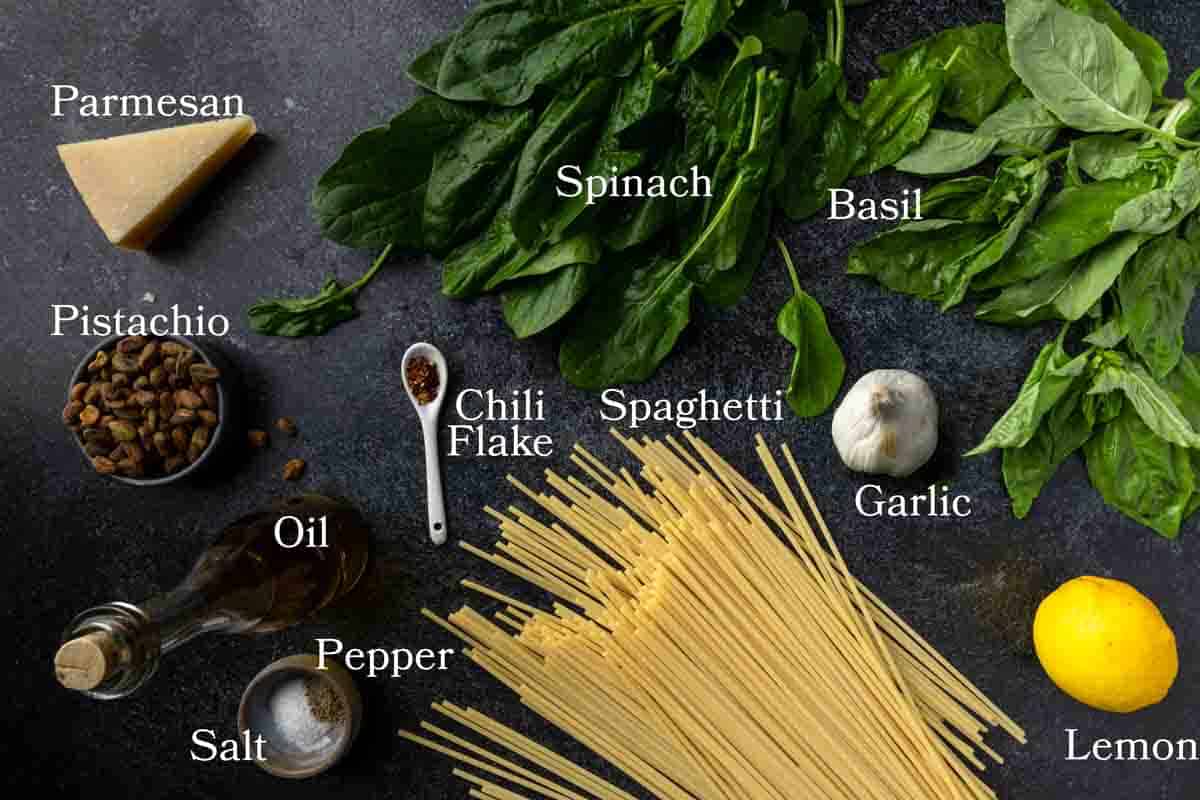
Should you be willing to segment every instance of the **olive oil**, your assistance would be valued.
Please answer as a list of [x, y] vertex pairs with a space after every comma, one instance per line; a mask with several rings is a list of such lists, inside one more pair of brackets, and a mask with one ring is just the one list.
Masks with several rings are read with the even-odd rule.
[[69, 627], [55, 660], [57, 678], [64, 686], [104, 699], [127, 696], [146, 682], [155, 671], [159, 657], [202, 633], [257, 634], [281, 630], [297, 623], [341, 599], [352, 590], [364, 572], [368, 558], [369, 538], [365, 521], [355, 509], [340, 501], [318, 495], [303, 495], [274, 504], [269, 510], [245, 516], [227, 527], [201, 556], [181, 583], [170, 592], [137, 605], [120, 602], [98, 606], [80, 614]]

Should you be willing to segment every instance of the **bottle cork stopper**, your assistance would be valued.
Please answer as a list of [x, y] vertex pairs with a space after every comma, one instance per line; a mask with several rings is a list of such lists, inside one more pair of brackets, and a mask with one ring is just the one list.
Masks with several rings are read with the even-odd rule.
[[68, 689], [83, 691], [92, 690], [101, 684], [116, 669], [116, 644], [111, 635], [105, 632], [94, 632], [67, 642], [61, 646], [55, 657], [55, 671], [58, 681]]

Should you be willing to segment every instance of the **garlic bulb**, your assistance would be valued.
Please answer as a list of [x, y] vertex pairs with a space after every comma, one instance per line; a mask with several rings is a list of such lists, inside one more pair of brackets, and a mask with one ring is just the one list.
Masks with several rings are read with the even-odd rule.
[[832, 430], [835, 445], [844, 463], [853, 471], [904, 477], [910, 475], [926, 463], [936, 449], [938, 438], [938, 408], [936, 399], [927, 383], [917, 375], [903, 370], [877, 370], [864, 375], [849, 391], [833, 417]]

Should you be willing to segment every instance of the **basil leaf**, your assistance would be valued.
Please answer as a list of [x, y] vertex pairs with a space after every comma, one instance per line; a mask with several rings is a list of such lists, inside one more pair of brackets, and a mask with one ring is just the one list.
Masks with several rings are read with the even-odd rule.
[[1000, 140], [998, 153], [1011, 154], [1030, 150], [1043, 151], [1053, 144], [1062, 129], [1062, 124], [1041, 102], [1031, 98], [1016, 101], [999, 109], [981, 123], [975, 133], [976, 136]]
[[1010, 89], [1019, 83], [1010, 65], [1003, 26], [992, 23], [978, 25], [949, 29], [898, 52], [887, 54], [877, 60], [884, 71], [900, 74], [915, 74], [930, 68], [941, 68], [945, 74], [945, 84], [938, 111], [976, 126], [1003, 103]]
[[689, 321], [694, 284], [686, 277], [681, 265], [669, 259], [658, 257], [643, 265], [609, 270], [572, 316], [559, 352], [559, 368], [569, 382], [578, 387], [597, 391], [617, 384], [647, 380], [670, 352]]
[[1116, 135], [1100, 134], [1074, 140], [1071, 144], [1071, 152], [1079, 168], [1094, 180], [1102, 180], [1128, 177], [1142, 168], [1139, 142]]
[[531, 109], [502, 109], [490, 112], [465, 129], [436, 154], [426, 193], [421, 223], [425, 249], [440, 251], [453, 246], [484, 226], [503, 202], [516, 170], [516, 157], [534, 127], [535, 117]]
[[1052, 300], [1058, 318], [1069, 321], [1081, 319], [1103, 296], [1114, 284], [1147, 237], [1135, 234], [1128, 234], [1113, 239], [1087, 254], [1079, 263], [1060, 293]]
[[993, 181], [985, 176], [971, 176], [949, 180], [941, 183], [924, 193], [922, 200], [922, 212], [932, 218], [937, 218], [978, 222], [986, 221], [989, 217], [987, 197]]
[[1077, 258], [1108, 239], [1112, 232], [1112, 221], [1117, 209], [1126, 202], [1153, 187], [1153, 176], [1142, 172], [1128, 178], [1096, 182], [1082, 186], [1066, 188], [1048, 202], [1032, 225], [1025, 232], [1008, 259], [982, 278], [976, 288], [983, 289], [1000, 288], [1039, 276], [1048, 270]]
[[1147, 192], [1130, 200], [1117, 209], [1111, 226], [1114, 231], [1133, 231], [1151, 234], [1163, 234], [1178, 226], [1184, 218], [1200, 207], [1200, 152], [1190, 151], [1180, 157], [1173, 174], [1165, 187]]
[[437, 92], [438, 77], [445, 54], [453, 40], [453, 35], [436, 42], [415, 59], [411, 63], [406, 72], [407, 76], [421, 87], [432, 92]]
[[1121, 391], [1146, 424], [1160, 438], [1185, 448], [1200, 448], [1200, 436], [1167, 391], [1159, 384], [1141, 364], [1132, 363], [1107, 364], [1096, 375], [1088, 394], [1099, 395], [1115, 391]]
[[[1181, 358], [1177, 367], [1167, 378], [1164, 385], [1181, 410], [1188, 418], [1194, 429], [1200, 430], [1200, 354], [1187, 354]], [[1189, 454], [1197, 486], [1185, 512], [1185, 518], [1191, 517], [1200, 507], [1200, 449], [1189, 449]]]
[[923, 142], [894, 164], [896, 170], [921, 175], [934, 175], [954, 173], [970, 169], [985, 160], [999, 144], [999, 139], [942, 129], [930, 129]]
[[561, 320], [585, 297], [590, 287], [591, 267], [583, 263], [576, 263], [549, 273], [521, 280], [505, 290], [502, 295], [502, 311], [505, 320], [518, 339], [524, 339], [542, 332]]
[[1080, 14], [1086, 15], [1106, 25], [1134, 55], [1156, 95], [1161, 95], [1169, 76], [1169, 64], [1167, 56], [1161, 44], [1152, 37], [1130, 26], [1106, 0], [1059, 0], [1063, 5]]
[[1110, 319], [1084, 338], [1084, 342], [1102, 349], [1115, 349], [1126, 338], [1127, 334], [1122, 318], [1118, 316]]
[[853, 175], [868, 175], [895, 163], [925, 137], [937, 112], [944, 85], [945, 73], [941, 68], [931, 68], [912, 74], [897, 73], [872, 82], [860, 110], [861, 139], [864, 150], [853, 170]]
[[359, 248], [374, 248], [394, 244], [404, 247], [423, 248], [425, 244], [422, 221], [426, 193], [436, 152], [480, 117], [476, 110], [434, 97], [422, 97], [384, 126], [368, 130], [355, 137], [337, 160], [318, 180], [311, 201], [314, 214], [324, 236], [338, 243]]
[[827, 411], [836, 398], [844, 379], [846, 365], [841, 351], [829, 330], [824, 312], [818, 302], [801, 289], [796, 271], [786, 247], [781, 240], [777, 240], [792, 282], [794, 294], [779, 312], [776, 322], [778, 333], [789, 341], [796, 350], [791, 367], [786, 394], [786, 398], [794, 413], [801, 417], [817, 416]]
[[993, 427], [981, 444], [966, 454], [970, 456], [979, 455], [996, 448], [1023, 448], [1034, 437], [1043, 418], [1070, 390], [1078, 377], [1084, 374], [1092, 354], [1090, 349], [1073, 359], [1064, 351], [1061, 335], [1057, 340], [1048, 344], [1043, 348], [1013, 404]]
[[1023, 519], [1028, 515], [1036, 499], [1062, 463], [1090, 439], [1093, 431], [1093, 422], [1088, 420], [1082, 406], [1086, 378], [1077, 378], [1068, 393], [1046, 413], [1032, 438], [1023, 447], [1004, 449], [1002, 456], [1002, 474], [1013, 506], [1014, 516]]
[[1131, 406], [1127, 405], [1119, 416], [1103, 427], [1084, 447], [1089, 477], [1107, 504], [1168, 538], [1177, 537], [1197, 486], [1189, 451], [1163, 440], [1145, 422]]
[[1164, 378], [1175, 369], [1183, 354], [1184, 342], [1183, 329], [1200, 280], [1200, 259], [1192, 246], [1172, 234], [1155, 239], [1140, 252], [1132, 267], [1121, 275], [1118, 293], [1131, 348], [1144, 362], [1155, 377]]
[[1012, 67], [1037, 99], [1068, 126], [1088, 132], [1115, 132], [1145, 128], [1154, 93], [1136, 58], [1108, 26], [1062, 7], [1054, 0], [1009, 0], [1006, 4], [1006, 29]]
[[641, 52], [643, 30], [653, 17], [665, 9], [662, 1], [597, 0], [562, 2], [520, 0], [491, 0], [480, 5], [469, 15], [445, 53], [439, 73], [437, 91], [444, 98], [461, 101], [481, 101], [506, 107], [524, 104], [540, 86], [554, 85], [576, 75], [613, 76], [626, 72], [631, 60]]
[[847, 272], [852, 275], [869, 275], [891, 290], [931, 300], [941, 301], [950, 289], [953, 276], [947, 274], [947, 265], [954, 264], [987, 242], [996, 233], [993, 225], [955, 220], [933, 219], [906, 223], [853, 248], [849, 258]]

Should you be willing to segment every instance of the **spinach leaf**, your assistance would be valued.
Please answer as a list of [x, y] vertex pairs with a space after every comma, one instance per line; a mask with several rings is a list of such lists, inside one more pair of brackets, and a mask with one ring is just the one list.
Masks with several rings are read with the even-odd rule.
[[734, 0], [685, 0], [680, 33], [673, 46], [672, 57], [677, 61], [685, 61], [711, 40], [722, 32], [734, 13]]
[[938, 175], [959, 172], [972, 168], [986, 159], [999, 144], [999, 139], [973, 134], [935, 128], [930, 130], [922, 142], [893, 165], [897, 170], [920, 175]]
[[1192, 246], [1172, 234], [1155, 239], [1140, 252], [1132, 267], [1121, 275], [1118, 293], [1131, 349], [1143, 360], [1155, 378], [1164, 378], [1174, 370], [1182, 357], [1184, 345], [1183, 330], [1200, 278], [1200, 260]]
[[595, 136], [610, 108], [614, 83], [608, 78], [596, 78], [555, 98], [542, 114], [535, 129], [524, 145], [518, 165], [509, 207], [513, 232], [524, 247], [535, 247], [545, 235], [542, 226], [552, 207], [559, 199], [556, 192], [557, 170], [565, 164], [577, 164], [583, 154], [589, 155], [595, 143]]
[[909, 74], [898, 72], [890, 76], [872, 81], [860, 110], [861, 137], [863, 152], [853, 170], [853, 174], [859, 176], [873, 173], [898, 161], [925, 137], [937, 112], [944, 85], [945, 73], [940, 67], [936, 67]]
[[516, 156], [534, 127], [535, 117], [531, 109], [502, 109], [489, 112], [464, 130], [436, 153], [426, 193], [421, 223], [425, 249], [440, 251], [451, 247], [484, 226], [503, 202], [516, 170]]
[[1184, 448], [1200, 448], [1200, 436], [1167, 391], [1159, 384], [1140, 363], [1124, 361], [1119, 355], [1109, 352], [1108, 359], [1096, 374], [1088, 394], [1099, 395], [1116, 391], [1122, 392], [1144, 422], [1160, 438]]
[[456, 298], [468, 298], [479, 294], [493, 275], [512, 262], [523, 264], [535, 254], [522, 249], [512, 230], [506, 210], [501, 209], [492, 220], [488, 227], [475, 238], [458, 247], [444, 259], [442, 275], [442, 291], [446, 296]]
[[426, 90], [436, 93], [438, 77], [445, 54], [453, 40], [453, 35], [434, 43], [423, 53], [411, 62], [406, 73], [410, 79]]
[[1012, 67], [1037, 99], [1068, 126], [1087, 132], [1114, 132], [1146, 128], [1145, 121], [1151, 107], [1154, 91], [1133, 54], [1109, 27], [1063, 7], [1054, 0], [1009, 0], [1006, 4], [1006, 29]]
[[997, 139], [1001, 142], [999, 152], [1004, 155], [1029, 151], [1043, 151], [1053, 143], [1062, 129], [1062, 124], [1045, 106], [1035, 99], [1030, 98], [1016, 101], [999, 109], [982, 122], [975, 132], [975, 136]]
[[1043, 348], [1013, 404], [993, 427], [980, 445], [968, 452], [968, 456], [980, 455], [996, 448], [1020, 448], [1028, 444], [1037, 432], [1044, 417], [1068, 394], [1078, 377], [1084, 374], [1092, 354], [1090, 350], [1072, 359], [1063, 348], [1064, 329], [1063, 335]]
[[502, 311], [505, 320], [518, 339], [524, 339], [542, 332], [561, 320], [586, 296], [590, 287], [592, 269], [588, 264], [576, 263], [551, 272], [522, 280], [505, 289], [502, 295]]
[[821, 133], [822, 123], [826, 118], [825, 106], [844, 84], [841, 68], [834, 63], [821, 60], [811, 68], [811, 75], [805, 84], [796, 84], [792, 92], [782, 142], [773, 167], [772, 184], [776, 186], [786, 180], [794, 162], [798, 162], [795, 168], [797, 172], [805, 168], [810, 156], [811, 145]]
[[823, 114], [819, 135], [813, 143], [812, 150], [804, 155], [793, 159], [786, 179], [776, 187], [776, 199], [790, 219], [798, 221], [808, 218], [828, 205], [828, 190], [841, 186], [846, 181], [865, 150], [858, 122], [852, 119], [838, 103], [833, 103]]
[[1000, 288], [1039, 276], [1048, 270], [1077, 258], [1109, 238], [1112, 232], [1112, 221], [1117, 209], [1126, 202], [1150, 189], [1154, 182], [1153, 177], [1142, 171], [1128, 178], [1095, 182], [1082, 186], [1066, 188], [1048, 202], [1032, 225], [1025, 231], [1008, 259], [982, 278], [976, 288], [983, 289]]
[[447, 142], [480, 118], [476, 110], [434, 97], [422, 97], [386, 125], [362, 132], [347, 146], [339, 158], [318, 180], [311, 201], [314, 214], [324, 236], [338, 243], [359, 248], [375, 248], [395, 244], [402, 247], [424, 248], [422, 220], [425, 197], [436, 154]]
[[1169, 64], [1167, 56], [1161, 44], [1152, 37], [1130, 26], [1106, 0], [1058, 0], [1065, 6], [1076, 12], [1090, 17], [1106, 25], [1134, 55], [1156, 95], [1161, 95], [1169, 76]]
[[1093, 423], [1087, 419], [1082, 406], [1086, 378], [1077, 378], [1070, 390], [1043, 417], [1033, 437], [1022, 447], [1004, 449], [1002, 456], [1002, 474], [1012, 503], [1015, 516], [1022, 519], [1028, 515], [1033, 503], [1062, 463], [1090, 439], [1093, 431]]
[[850, 275], [870, 275], [891, 290], [931, 300], [942, 301], [950, 290], [955, 276], [948, 268], [989, 241], [996, 231], [994, 225], [941, 219], [931, 219], [906, 223], [851, 249], [847, 270]]
[[298, 337], [322, 335], [340, 323], [358, 316], [353, 300], [358, 291], [371, 281], [390, 254], [393, 245], [388, 245], [367, 272], [357, 281], [345, 287], [341, 286], [335, 278], [330, 277], [316, 295], [306, 298], [287, 298], [275, 300], [261, 300], [250, 307], [248, 314], [252, 329], [260, 334], [291, 337]]
[[753, 215], [737, 265], [731, 269], [713, 274], [699, 289], [704, 301], [717, 307], [730, 307], [736, 304], [745, 294], [763, 259], [769, 239], [773, 206], [768, 194], [763, 194]]
[[1089, 477], [1107, 504], [1168, 538], [1176, 538], [1196, 488], [1196, 479], [1188, 450], [1163, 441], [1127, 403], [1120, 416], [1103, 427], [1084, 447]]
[[626, 73], [643, 44], [643, 30], [656, 15], [676, 5], [675, 0], [585, 0], [491, 0], [474, 8], [445, 52], [438, 77], [437, 92], [444, 98], [460, 101], [479, 101], [505, 106], [525, 104], [539, 87], [555, 85], [573, 75], [612, 76]]
[[1114, 231], [1133, 231], [1151, 234], [1163, 234], [1178, 226], [1187, 216], [1200, 207], [1200, 151], [1190, 151], [1180, 157], [1172, 175], [1166, 186], [1152, 190], [1128, 201], [1117, 209], [1112, 225]]
[[644, 264], [609, 270], [572, 316], [559, 352], [559, 367], [564, 376], [575, 386], [596, 391], [618, 384], [645, 381], [675, 346], [677, 339], [689, 322], [694, 285], [685, 275], [681, 265], [668, 258], [652, 257]]
[[945, 85], [939, 109], [942, 113], [977, 126], [1004, 102], [1011, 88], [1018, 84], [1017, 77], [1010, 66], [1004, 29], [1000, 24], [989, 23], [980, 25], [948, 29], [903, 50], [880, 57], [878, 63], [885, 71], [898, 74], [915, 74], [930, 68], [939, 67], [945, 71]]
[[791, 367], [786, 394], [786, 398], [794, 413], [801, 417], [817, 416], [827, 411], [835, 399], [844, 379], [846, 365], [841, 351], [829, 330], [824, 312], [818, 302], [802, 290], [788, 250], [782, 241], [776, 239], [792, 280], [794, 296], [786, 303], [777, 316], [776, 324], [779, 334], [789, 341], [796, 350]]
[[548, 247], [542, 252], [528, 259], [513, 259], [497, 270], [483, 287], [484, 291], [490, 291], [510, 281], [548, 274], [573, 265], [598, 263], [602, 254], [602, 246], [592, 233], [582, 233]]

